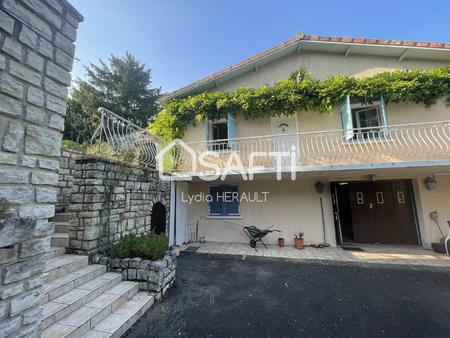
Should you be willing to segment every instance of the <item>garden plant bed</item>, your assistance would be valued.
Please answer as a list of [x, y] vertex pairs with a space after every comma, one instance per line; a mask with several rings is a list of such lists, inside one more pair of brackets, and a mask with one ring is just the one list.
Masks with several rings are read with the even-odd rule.
[[112, 258], [108, 256], [97, 254], [92, 257], [92, 263], [106, 265], [108, 271], [115, 272], [120, 272], [122, 275], [122, 280], [138, 282], [140, 291], [147, 291], [155, 293], [155, 300], [159, 301], [169, 288], [173, 286], [175, 279], [177, 261], [175, 251], [171, 250], [166, 252], [162, 258], [158, 260], [148, 260], [137, 257], [133, 258]]

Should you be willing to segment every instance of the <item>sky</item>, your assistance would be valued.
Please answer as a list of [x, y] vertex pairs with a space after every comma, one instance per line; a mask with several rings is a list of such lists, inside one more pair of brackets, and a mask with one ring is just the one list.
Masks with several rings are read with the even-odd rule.
[[163, 92], [172, 91], [289, 39], [299, 32], [319, 35], [450, 42], [450, 0], [411, 0], [407, 1], [393, 0], [352, 1], [290, 0], [103, 0], [69, 0], [86, 19], [80, 26], [76, 46], [76, 61], [74, 65], [73, 79], [81, 78], [85, 75], [84, 66], [90, 63], [98, 63], [99, 58], [105, 61], [112, 55], [123, 56], [127, 50], [152, 71], [153, 86], [162, 88]]

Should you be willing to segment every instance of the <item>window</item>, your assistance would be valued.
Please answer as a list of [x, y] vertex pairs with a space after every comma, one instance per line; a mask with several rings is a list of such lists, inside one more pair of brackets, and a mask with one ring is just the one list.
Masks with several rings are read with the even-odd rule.
[[212, 146], [213, 150], [223, 150], [228, 149], [228, 124], [225, 120], [225, 122], [213, 122], [211, 123], [212, 135]]
[[383, 192], [376, 192], [377, 205], [378, 204], [384, 204], [384, 199]]
[[405, 196], [403, 191], [397, 191], [397, 199], [399, 204], [405, 204]]
[[356, 197], [358, 206], [359, 205], [363, 205], [364, 203], [364, 201], [363, 192], [356, 192]]
[[238, 186], [224, 185], [218, 186], [211, 186], [209, 190], [210, 197], [211, 199], [209, 203], [209, 216], [240, 216], [240, 206], [239, 193]]
[[206, 133], [207, 149], [216, 151], [227, 150], [237, 150], [238, 146], [238, 141], [231, 141], [236, 138], [236, 113], [228, 113], [226, 118], [218, 120], [210, 121], [206, 120]]
[[365, 105], [352, 103], [349, 95], [345, 101], [341, 108], [341, 115], [344, 132], [343, 131], [344, 141], [359, 140], [375, 140], [386, 137], [389, 132], [383, 127], [387, 126], [387, 117], [383, 95], [380, 97], [380, 101], [370, 105]]
[[382, 126], [381, 117], [379, 106], [364, 106], [366, 107], [355, 108], [351, 107], [352, 118], [352, 122], [354, 129], [353, 135], [353, 139], [371, 139], [380, 137], [380, 127]]

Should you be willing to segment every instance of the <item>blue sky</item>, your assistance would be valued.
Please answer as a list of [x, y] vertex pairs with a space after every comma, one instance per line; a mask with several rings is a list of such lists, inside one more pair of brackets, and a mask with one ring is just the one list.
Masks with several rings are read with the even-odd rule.
[[84, 65], [97, 62], [99, 58], [105, 60], [112, 54], [120, 56], [129, 51], [152, 70], [154, 86], [162, 86], [163, 91], [171, 91], [284, 41], [303, 31], [309, 34], [411, 40], [450, 42], [449, 18], [450, 14], [450, 0], [370, 1], [325, 1], [315, 0], [311, 1], [223, 0], [69, 0], [84, 15], [85, 21], [81, 24], [78, 35], [76, 56], [79, 60], [74, 65], [73, 78], [84, 77]]

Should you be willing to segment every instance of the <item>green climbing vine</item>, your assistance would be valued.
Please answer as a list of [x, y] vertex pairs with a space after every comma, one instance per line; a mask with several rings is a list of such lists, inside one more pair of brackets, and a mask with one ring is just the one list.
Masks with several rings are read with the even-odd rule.
[[151, 131], [169, 141], [182, 135], [187, 127], [207, 118], [212, 119], [226, 117], [228, 112], [240, 112], [248, 119], [277, 116], [283, 114], [292, 114], [297, 111], [310, 110], [328, 113], [332, 111], [334, 106], [341, 104], [347, 95], [351, 96], [353, 102], [368, 103], [378, 100], [381, 94], [387, 100], [393, 102], [406, 102], [423, 103], [428, 107], [436, 102], [439, 97], [447, 96], [447, 100], [450, 104], [450, 65], [429, 71], [423, 70], [394, 71], [381, 73], [371, 77], [363, 78], [358, 78], [347, 76], [332, 76], [325, 80], [314, 79], [309, 72], [302, 69], [292, 74], [289, 79], [279, 81], [272, 86], [264, 86], [257, 88], [242, 87], [232, 92], [205, 92], [197, 95], [171, 101], [157, 116], [155, 120], [150, 126]]

